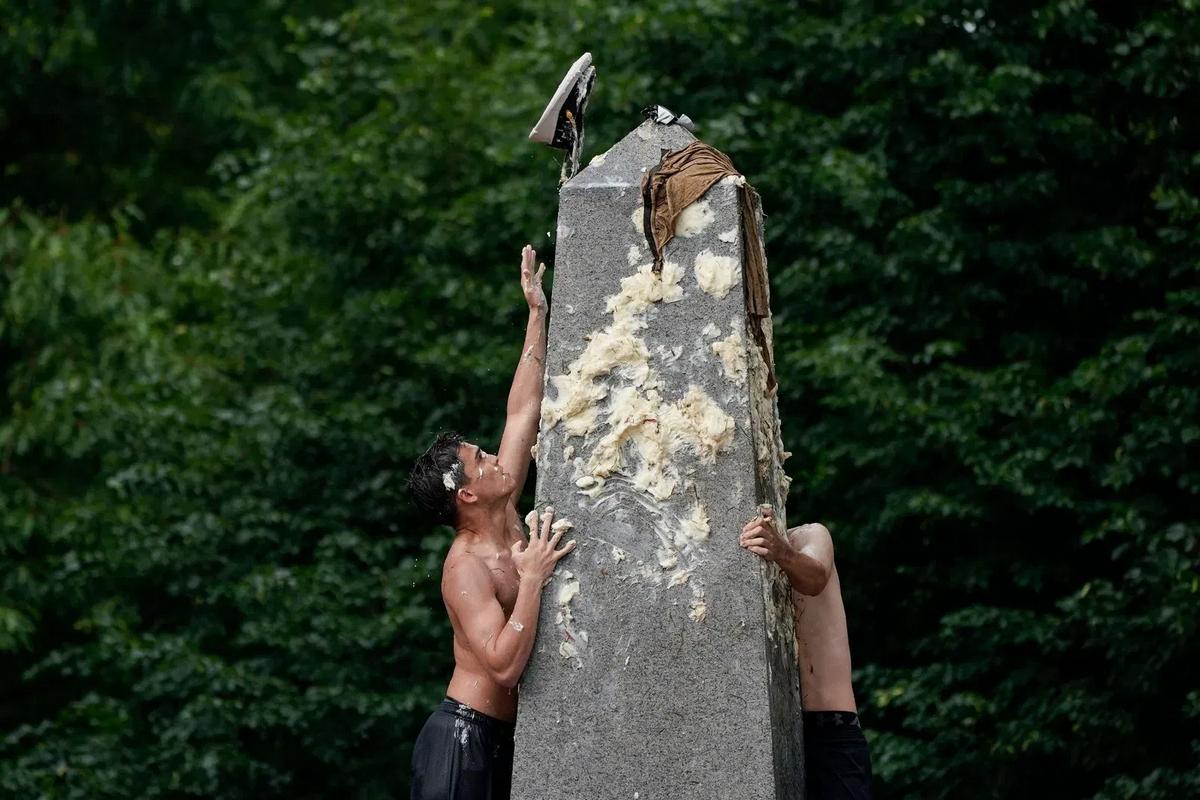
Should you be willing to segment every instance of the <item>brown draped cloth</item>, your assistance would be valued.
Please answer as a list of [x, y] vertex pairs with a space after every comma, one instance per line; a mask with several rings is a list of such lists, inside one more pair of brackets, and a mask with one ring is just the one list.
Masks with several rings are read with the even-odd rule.
[[[642, 180], [643, 218], [645, 235], [654, 260], [654, 272], [661, 272], [665, 248], [674, 236], [677, 219], [688, 206], [702, 197], [716, 182], [729, 175], [740, 176], [729, 157], [703, 142], [695, 141], [680, 150], [664, 152], [659, 164], [647, 171]], [[768, 370], [768, 388], [773, 391], [777, 384], [773, 366], [772, 350], [765, 332], [765, 325], [769, 325], [770, 312], [765, 250], [762, 241], [760, 222], [761, 212], [757, 194], [749, 184], [744, 182], [739, 188], [739, 201], [745, 270], [743, 282], [751, 329]]]

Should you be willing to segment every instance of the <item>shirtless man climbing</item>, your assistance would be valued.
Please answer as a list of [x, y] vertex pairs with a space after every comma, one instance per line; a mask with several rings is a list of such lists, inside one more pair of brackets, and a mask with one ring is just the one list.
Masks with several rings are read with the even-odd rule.
[[791, 583], [795, 614], [803, 714], [806, 783], [808, 800], [860, 800], [871, 797], [871, 766], [868, 747], [859, 723], [851, 678], [851, 662], [846, 620], [831, 534], [823, 525], [812, 523], [790, 529], [786, 535], [779, 534], [771, 507], [763, 506], [759, 515], [743, 526], [739, 545], [757, 555], [779, 565]]
[[522, 251], [521, 284], [530, 310], [523, 350], [508, 397], [507, 418], [498, 454], [493, 456], [455, 434], [442, 434], [415, 463], [409, 481], [414, 502], [437, 522], [454, 525], [456, 533], [443, 565], [441, 591], [453, 631], [454, 670], [445, 698], [423, 726], [413, 749], [411, 796], [412, 800], [506, 800], [510, 797], [514, 724], [517, 708], [516, 687], [532, 651], [539, 615], [542, 587], [560, 559], [574, 548], [574, 540], [559, 548], [562, 531], [552, 532], [553, 509], [547, 507], [540, 517], [531, 512], [530, 537], [526, 539], [516, 507], [525, 480], [538, 427], [543, 389], [547, 303], [540, 283], [545, 266], [533, 271], [536, 254], [529, 244]]

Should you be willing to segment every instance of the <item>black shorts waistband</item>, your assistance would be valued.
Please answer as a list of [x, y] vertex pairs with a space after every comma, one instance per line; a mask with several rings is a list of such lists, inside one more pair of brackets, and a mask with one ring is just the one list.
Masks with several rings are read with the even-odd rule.
[[515, 728], [515, 723], [499, 719], [480, 712], [465, 704], [446, 696], [439, 705], [439, 710], [444, 711], [462, 719], [478, 724], [503, 733], [512, 733]]
[[813, 729], [820, 729], [825, 730], [850, 727], [861, 729], [861, 725], [857, 712], [845, 711], [807, 711], [803, 712], [803, 720], [806, 731]]

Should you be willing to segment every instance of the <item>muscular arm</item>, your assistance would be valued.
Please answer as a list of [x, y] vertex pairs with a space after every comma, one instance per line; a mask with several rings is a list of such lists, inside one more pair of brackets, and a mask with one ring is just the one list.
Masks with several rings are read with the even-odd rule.
[[536, 576], [522, 577], [512, 614], [507, 617], [497, 598], [487, 567], [475, 556], [464, 554], [447, 563], [443, 583], [443, 597], [452, 616], [457, 620], [466, 645], [493, 681], [507, 688], [517, 684], [526, 666], [533, 647], [539, 614], [542, 579]]
[[832, 573], [834, 554], [832, 539], [827, 528], [815, 523], [791, 528], [786, 536], [789, 546], [777, 560], [795, 591], [807, 596], [818, 596], [824, 589]]
[[498, 454], [501, 468], [512, 477], [516, 487], [511, 500], [515, 504], [523, 489], [531, 459], [530, 448], [536, 440], [543, 394], [546, 347], [546, 325], [547, 307], [540, 283], [543, 267], [533, 272], [533, 262], [537, 254], [527, 245], [522, 258], [522, 286], [530, 309], [524, 341], [508, 398], [506, 422]]

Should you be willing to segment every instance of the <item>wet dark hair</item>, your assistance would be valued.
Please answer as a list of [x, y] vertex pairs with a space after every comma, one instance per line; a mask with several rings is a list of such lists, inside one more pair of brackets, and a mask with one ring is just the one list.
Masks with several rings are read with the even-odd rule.
[[[443, 432], [438, 435], [433, 443], [415, 462], [411, 470], [408, 485], [409, 492], [415, 505], [436, 523], [454, 525], [457, 521], [456, 490], [465, 483], [465, 466], [459, 458], [458, 451], [464, 440], [460, 434], [453, 432]], [[449, 488], [446, 484], [447, 475], [452, 480], [454, 488]]]

